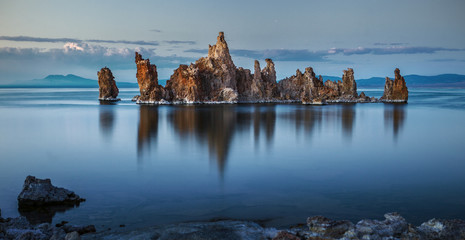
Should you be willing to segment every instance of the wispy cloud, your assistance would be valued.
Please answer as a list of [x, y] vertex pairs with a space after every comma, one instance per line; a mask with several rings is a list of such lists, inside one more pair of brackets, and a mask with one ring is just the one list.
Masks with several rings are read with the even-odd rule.
[[378, 42], [373, 44], [376, 46], [397, 46], [406, 45], [406, 43], [400, 43], [396, 42], [392, 43], [384, 43]]
[[164, 41], [164, 42], [169, 44], [178, 45], [183, 44], [192, 45], [196, 44], [196, 41], [182, 41], [173, 40], [169, 41]]
[[[155, 41], [148, 41], [138, 40], [134, 41], [128, 40], [111, 40], [93, 39], [89, 39], [85, 40], [74, 38], [46, 38], [42, 37], [20, 36], [0, 36], [0, 40], [20, 42], [28, 42], [51, 43], [65, 43], [69, 42], [80, 43], [100, 43], [119, 44], [123, 44], [145, 46], [159, 46], [161, 42]], [[186, 41], [168, 40], [162, 42], [170, 45], [180, 45], [184, 44], [193, 45], [197, 43], [194, 41]]]
[[85, 42], [94, 43], [101, 43], [122, 44], [141, 45], [148, 46], [157, 46], [160, 44], [156, 41], [141, 41], [119, 40], [102, 40], [94, 39], [84, 40], [73, 38], [45, 38], [41, 37], [19, 36], [0, 36], [0, 40], [3, 40], [19, 42], [37, 42], [60, 43], [72, 42], [79, 43]]
[[436, 59], [428, 60], [431, 62], [465, 62], [465, 59], [458, 59], [448, 58], [445, 58], [441, 59]]
[[81, 40], [72, 38], [43, 38], [39, 37], [21, 36], [0, 36], [0, 40], [14, 41], [17, 42], [46, 42], [51, 43], [70, 42], [81, 42]]
[[[387, 47], [383, 47], [369, 48], [365, 47], [351, 48], [332, 48], [327, 50], [311, 51], [304, 49], [297, 50], [293, 49], [277, 49], [257, 50], [235, 49], [230, 50], [231, 54], [235, 56], [258, 59], [271, 58], [276, 61], [304, 61], [323, 62], [330, 61], [328, 57], [336, 55], [342, 55], [346, 56], [357, 55], [383, 55], [406, 54], [433, 54], [437, 52], [444, 51], [454, 52], [465, 51], [465, 49], [434, 47], [418, 47], [396, 46], [389, 46]], [[184, 51], [190, 53], [198, 53], [205, 54], [209, 51], [206, 49], [191, 49]]]
[[189, 63], [195, 59], [182, 57], [176, 55], [166, 56], [160, 56], [156, 54], [156, 50], [152, 48], [123, 48], [107, 47], [99, 45], [93, 45], [86, 43], [67, 42], [62, 48], [42, 49], [44, 48], [16, 48], [6, 47], [0, 48], [0, 62], [8, 61], [35, 62], [33, 61], [48, 62], [56, 62], [62, 64], [67, 64], [84, 67], [97, 68], [102, 65], [112, 66], [116, 68], [125, 69], [131, 69], [135, 67], [134, 60], [134, 52], [136, 51], [142, 54], [144, 58], [148, 58], [159, 67], [171, 68], [175, 68], [181, 63]]
[[82, 42], [100, 43], [104, 43], [121, 44], [125, 44], [138, 45], [153, 46], [157, 46], [160, 44], [156, 41], [137, 41], [119, 40], [98, 40], [92, 39], [90, 40], [85, 40]]
[[344, 55], [355, 55], [368, 54], [381, 55], [404, 54], [432, 54], [441, 51], [448, 51], [452, 52], [463, 51], [463, 49], [452, 48], [432, 47], [417, 47], [395, 46], [390, 47], [378, 48], [370, 48], [360, 47], [351, 49], [343, 48], [334, 48], [329, 50], [333, 53], [341, 53]]

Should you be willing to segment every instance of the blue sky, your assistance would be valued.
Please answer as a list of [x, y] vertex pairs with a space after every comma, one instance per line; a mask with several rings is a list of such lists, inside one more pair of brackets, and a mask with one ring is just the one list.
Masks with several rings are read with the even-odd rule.
[[395, 68], [400, 67], [402, 74], [435, 75], [445, 73], [465, 74], [465, 0], [434, 1], [430, 0], [392, 1], [369, 0], [283, 1], [223, 1], [219, 0], [175, 1], [17, 1], [1, 0], [0, 5], [0, 83], [15, 80], [42, 78], [50, 74], [72, 74], [95, 79], [97, 71], [106, 65], [111, 68], [117, 80], [135, 82], [134, 51], [139, 51], [159, 68], [159, 79], [167, 79], [179, 64], [188, 64], [205, 55], [209, 44], [215, 44], [218, 31], [224, 31], [235, 65], [253, 69], [253, 59], [259, 59], [263, 66], [265, 58], [273, 58], [279, 79], [292, 75], [299, 69], [312, 66], [317, 74], [341, 76], [343, 68], [354, 68], [356, 78], [367, 78], [373, 76], [392, 76]]

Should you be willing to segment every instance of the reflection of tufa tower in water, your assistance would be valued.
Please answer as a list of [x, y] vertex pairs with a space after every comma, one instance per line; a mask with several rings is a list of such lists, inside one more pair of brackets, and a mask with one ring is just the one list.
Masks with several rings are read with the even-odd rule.
[[139, 114], [140, 112], [139, 121], [138, 132], [137, 145], [138, 159], [140, 159], [145, 151], [150, 150], [152, 142], [152, 140], [157, 138], [158, 130], [159, 113], [158, 106], [140, 105]]
[[397, 140], [398, 135], [401, 130], [402, 130], [403, 124], [405, 120], [406, 114], [404, 109], [405, 105], [401, 104], [391, 104], [389, 105], [385, 105], [384, 114], [384, 124], [386, 129], [392, 128], [394, 141], [395, 140]]

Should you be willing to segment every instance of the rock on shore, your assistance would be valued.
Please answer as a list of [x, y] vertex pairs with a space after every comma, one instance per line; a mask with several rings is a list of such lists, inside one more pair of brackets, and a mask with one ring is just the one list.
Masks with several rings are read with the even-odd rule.
[[449, 220], [433, 219], [426, 222], [417, 227], [410, 225], [399, 213], [387, 213], [384, 220], [374, 220], [368, 219], [362, 220], [355, 224], [346, 220], [334, 220], [320, 216], [308, 217], [306, 226], [303, 225], [287, 229], [265, 228], [253, 222], [228, 220], [211, 222], [197, 222], [174, 224], [154, 227], [146, 229], [135, 230], [128, 232], [110, 231], [102, 232], [85, 236], [89, 239], [144, 239], [173, 240], [177, 239], [194, 240], [200, 239], [207, 240], [219, 239], [238, 240], [248, 239], [251, 240], [259, 239], [284, 240], [317, 240], [322, 239], [329, 240], [333, 239], [344, 240], [370, 239], [383, 240], [391, 240], [410, 239], [414, 240], [423, 239], [427, 240], [440, 239], [465, 239], [465, 221], [461, 220]]
[[81, 240], [81, 235], [94, 232], [96, 231], [95, 226], [91, 225], [85, 226], [76, 226], [65, 224], [57, 224], [57, 226], [53, 226], [48, 223], [46, 223], [35, 225], [30, 224], [24, 217], [11, 218], [3, 219], [0, 216], [0, 239], [11, 240], [72, 240]]
[[66, 205], [71, 206], [78, 205], [85, 200], [78, 195], [71, 191], [66, 189], [53, 186], [50, 179], [39, 179], [33, 176], [27, 176], [24, 183], [23, 188], [17, 199], [18, 201], [19, 208], [36, 207], [58, 205]]
[[114, 79], [114, 77], [110, 69], [106, 67], [104, 67], [97, 73], [98, 77], [99, 91], [99, 100], [110, 101], [117, 101], [121, 99], [117, 98], [119, 93], [119, 89], [117, 88], [116, 83]]

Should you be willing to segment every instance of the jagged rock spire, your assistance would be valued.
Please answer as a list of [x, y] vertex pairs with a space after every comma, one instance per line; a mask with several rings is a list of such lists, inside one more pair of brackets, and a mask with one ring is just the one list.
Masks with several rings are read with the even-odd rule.
[[385, 87], [384, 88], [384, 93], [380, 100], [387, 102], [407, 102], [408, 100], [408, 89], [406, 85], [405, 78], [400, 75], [400, 71], [397, 67], [394, 72], [395, 74], [395, 78], [396, 79], [392, 80], [388, 77], [386, 77]]

